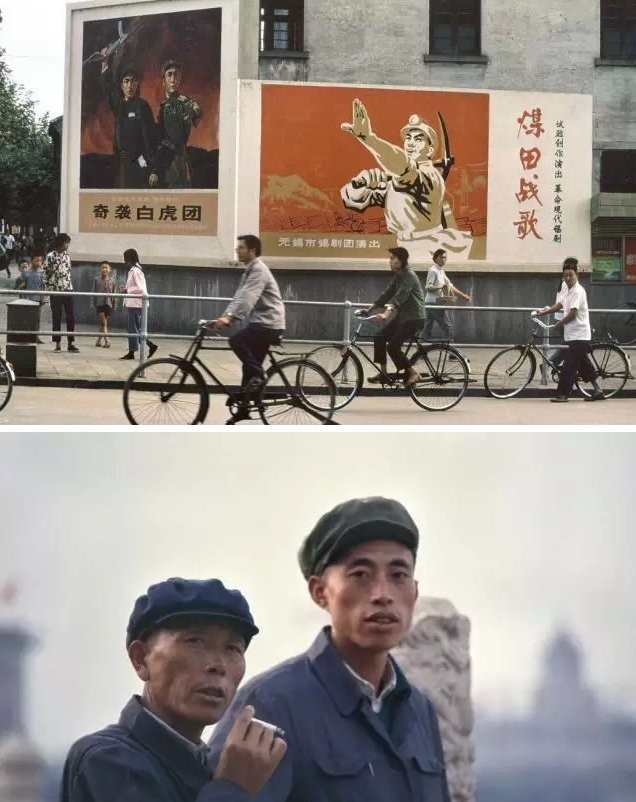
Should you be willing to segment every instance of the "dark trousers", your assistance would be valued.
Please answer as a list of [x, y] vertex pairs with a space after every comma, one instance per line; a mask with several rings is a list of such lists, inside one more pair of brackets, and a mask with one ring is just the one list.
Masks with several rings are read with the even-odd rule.
[[591, 350], [590, 341], [570, 341], [566, 344], [570, 347], [565, 352], [565, 358], [557, 390], [558, 395], [569, 396], [577, 376], [580, 375], [583, 380], [587, 382], [593, 382], [597, 376], [596, 371], [588, 355]]
[[412, 337], [422, 327], [423, 321], [418, 319], [405, 321], [391, 320], [374, 338], [374, 354], [373, 361], [380, 364], [386, 364], [387, 351], [398, 370], [406, 370], [409, 366], [409, 362], [401, 350], [404, 342]]
[[426, 321], [423, 334], [424, 339], [428, 341], [431, 337], [434, 323], [437, 323], [441, 330], [443, 339], [452, 340], [453, 336], [453, 325], [445, 309], [426, 308]]
[[[142, 308], [135, 308], [127, 307], [127, 330], [129, 335], [128, 340], [128, 348], [130, 353], [134, 353], [138, 350], [141, 334], [142, 312]], [[149, 339], [145, 339], [148, 346], [152, 346], [153, 344]]]
[[262, 365], [268, 350], [270, 346], [278, 342], [283, 331], [268, 328], [255, 324], [251, 324], [238, 332], [229, 339], [230, 346], [243, 365], [242, 376], [242, 382], [244, 387], [251, 378], [264, 378], [264, 373]]
[[[61, 329], [62, 311], [64, 311], [68, 336], [68, 344], [71, 345], [75, 338], [69, 333], [74, 331], [75, 327], [74, 308], [74, 300], [72, 296], [68, 295], [52, 295], [50, 298], [52, 318], [52, 330], [58, 333]], [[53, 342], [58, 343], [62, 340], [60, 334], [54, 334], [52, 338]]]

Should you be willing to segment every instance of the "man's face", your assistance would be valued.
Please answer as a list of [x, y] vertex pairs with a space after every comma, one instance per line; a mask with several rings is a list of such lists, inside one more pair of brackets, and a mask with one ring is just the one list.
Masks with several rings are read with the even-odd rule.
[[237, 257], [239, 261], [243, 264], [249, 264], [256, 256], [255, 251], [248, 248], [246, 244], [243, 240], [238, 240], [236, 250]]
[[576, 271], [569, 269], [565, 269], [563, 272], [563, 279], [568, 287], [568, 288], [572, 288], [578, 281], [578, 277]]
[[314, 577], [310, 582], [310, 590], [313, 600], [330, 612], [334, 638], [363, 650], [374, 652], [385, 652], [395, 647], [410, 627], [418, 590], [413, 576], [414, 568], [414, 559], [410, 550], [401, 544], [385, 540], [374, 540], [356, 547], [345, 555], [341, 561], [328, 567], [320, 578]]
[[106, 263], [103, 263], [100, 267], [101, 276], [103, 279], [107, 278], [110, 271], [110, 265]]
[[392, 272], [397, 272], [402, 268], [402, 264], [399, 258], [394, 255], [390, 255], [390, 268]]
[[138, 81], [135, 76], [131, 75], [127, 75], [122, 79], [121, 86], [122, 92], [125, 99], [129, 100], [135, 97], [139, 85]]
[[407, 132], [404, 143], [404, 151], [408, 158], [414, 161], [421, 161], [430, 159], [433, 151], [428, 138], [426, 134], [421, 131], [415, 129]]
[[145, 693], [156, 711], [170, 724], [185, 723], [190, 726], [194, 724], [202, 728], [219, 720], [231, 702], [245, 673], [245, 640], [236, 631], [222, 623], [211, 623], [209, 619], [201, 619], [181, 628], [162, 629], [153, 634], [143, 645], [145, 649], [139, 666], [130, 646], [131, 658], [140, 677], [145, 683]]
[[20, 272], [26, 272], [29, 268], [30, 265], [28, 261], [24, 260], [19, 263], [19, 268]]
[[175, 67], [171, 67], [164, 72], [164, 84], [167, 93], [171, 94], [177, 92], [181, 83], [181, 71]]
[[42, 257], [40, 256], [34, 256], [32, 257], [31, 268], [33, 270], [37, 270], [41, 268], [42, 264]]
[[443, 268], [445, 265], [447, 261], [447, 253], [443, 253], [435, 257], [435, 262], [438, 266]]

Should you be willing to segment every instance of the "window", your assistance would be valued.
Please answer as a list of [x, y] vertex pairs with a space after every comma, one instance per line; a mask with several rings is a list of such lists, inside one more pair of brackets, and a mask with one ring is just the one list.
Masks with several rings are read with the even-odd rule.
[[636, 60], [636, 0], [601, 0], [601, 58], [608, 59]]
[[302, 51], [304, 46], [303, 41], [304, 0], [265, 0], [261, 4], [260, 41], [260, 51]]
[[600, 191], [608, 193], [636, 193], [636, 150], [607, 150], [602, 152], [601, 159]]
[[623, 247], [622, 238], [593, 238], [592, 243], [592, 278], [596, 281], [620, 281], [622, 277], [622, 259]]
[[481, 5], [480, 0], [430, 0], [430, 54], [452, 57], [476, 55], [480, 54], [481, 47], [480, 38], [480, 29]]

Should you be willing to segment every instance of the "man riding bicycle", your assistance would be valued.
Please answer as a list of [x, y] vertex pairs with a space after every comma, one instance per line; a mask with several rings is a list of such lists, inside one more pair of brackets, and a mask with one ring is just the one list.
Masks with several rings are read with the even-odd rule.
[[242, 386], [247, 396], [256, 393], [264, 384], [263, 362], [270, 346], [278, 342], [285, 329], [285, 310], [279, 287], [270, 270], [260, 258], [262, 250], [260, 239], [253, 235], [240, 235], [238, 239], [236, 252], [239, 261], [245, 268], [241, 281], [232, 301], [222, 315], [206, 324], [210, 328], [221, 330], [237, 322], [245, 324], [238, 332], [230, 337], [229, 344], [243, 365]]

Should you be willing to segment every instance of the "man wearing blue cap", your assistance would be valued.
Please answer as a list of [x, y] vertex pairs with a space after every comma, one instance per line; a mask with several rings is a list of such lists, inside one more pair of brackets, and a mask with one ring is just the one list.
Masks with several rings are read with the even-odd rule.
[[210, 744], [213, 760], [221, 759], [241, 710], [246, 703], [254, 707], [256, 714], [288, 732], [288, 747], [284, 760], [254, 799], [260, 802], [332, 802], [336, 800], [376, 802], [450, 802], [437, 719], [430, 701], [412, 687], [389, 653], [410, 628], [418, 587], [413, 575], [419, 536], [415, 523], [403, 505], [391, 499], [373, 497], [346, 501], [323, 516], [303, 543], [298, 557], [312, 600], [330, 615], [331, 625], [322, 630], [308, 652], [287, 661], [245, 684], [215, 731]]
[[287, 745], [272, 730], [253, 719], [255, 710], [248, 706], [238, 711], [212, 776], [208, 747], [201, 739], [203, 728], [218, 721], [230, 704], [245, 673], [245, 651], [252, 637], [258, 633], [245, 598], [236, 590], [227, 590], [219, 580], [187, 580], [175, 578], [151, 586], [136, 602], [129, 621], [126, 644], [132, 665], [144, 684], [142, 696], [133, 696], [125, 707], [118, 723], [80, 739], [71, 749], [64, 768], [61, 802], [247, 802], [261, 789], [283, 757]]

